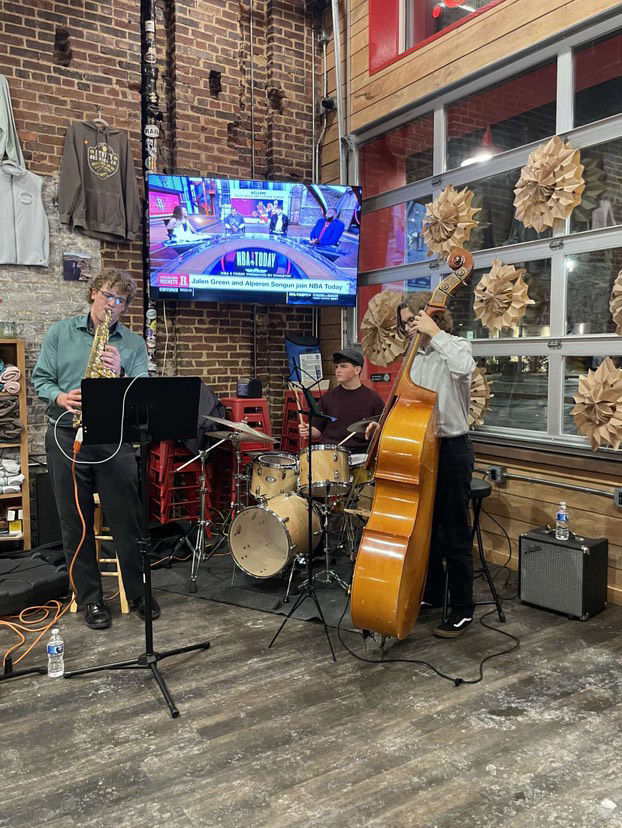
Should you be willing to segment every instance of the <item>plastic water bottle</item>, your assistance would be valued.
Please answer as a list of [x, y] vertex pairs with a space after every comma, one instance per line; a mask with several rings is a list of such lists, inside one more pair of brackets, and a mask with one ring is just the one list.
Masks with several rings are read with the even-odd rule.
[[567, 540], [569, 537], [569, 516], [567, 511], [565, 502], [560, 502], [556, 515], [556, 523], [555, 538], [561, 540]]
[[63, 676], [64, 672], [64, 643], [59, 633], [59, 628], [54, 628], [50, 639], [47, 646], [48, 662], [48, 676], [54, 678]]

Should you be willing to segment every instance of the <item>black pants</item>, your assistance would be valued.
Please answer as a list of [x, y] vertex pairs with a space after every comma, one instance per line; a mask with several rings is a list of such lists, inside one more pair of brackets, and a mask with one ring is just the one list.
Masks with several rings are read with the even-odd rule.
[[[94, 510], [93, 493], [97, 492], [114, 540], [128, 600], [136, 599], [143, 594], [142, 569], [137, 541], [141, 537], [140, 508], [137, 465], [132, 447], [124, 443], [117, 455], [110, 461], [97, 465], [75, 465], [80, 507], [87, 527], [86, 537], [73, 568], [73, 577], [77, 591], [77, 602], [81, 605], [102, 600], [103, 594], [100, 572], [96, 560], [94, 532]], [[76, 507], [70, 460], [62, 454], [55, 441], [53, 427], [48, 427], [45, 440], [48, 468], [60, 519], [64, 550], [69, 566], [82, 535], [82, 524]], [[82, 446], [77, 460], [101, 460], [111, 455], [117, 446], [116, 445]], [[58, 427], [57, 431], [58, 441], [67, 455], [72, 456], [75, 429]]]
[[474, 451], [468, 435], [452, 438], [442, 438], [441, 442], [428, 571], [424, 600], [442, 605], [445, 585], [445, 573], [442, 562], [445, 558], [449, 583], [450, 602], [452, 610], [472, 614], [473, 610], [473, 570], [471, 533], [468, 509], [470, 487], [474, 464]]

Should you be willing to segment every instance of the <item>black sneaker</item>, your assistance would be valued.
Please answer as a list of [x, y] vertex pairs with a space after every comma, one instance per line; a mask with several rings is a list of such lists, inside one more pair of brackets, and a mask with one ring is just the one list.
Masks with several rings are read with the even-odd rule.
[[454, 638], [462, 635], [466, 628], [472, 623], [473, 615], [465, 615], [464, 611], [453, 611], [444, 622], [435, 628], [433, 632], [435, 636], [445, 638]]

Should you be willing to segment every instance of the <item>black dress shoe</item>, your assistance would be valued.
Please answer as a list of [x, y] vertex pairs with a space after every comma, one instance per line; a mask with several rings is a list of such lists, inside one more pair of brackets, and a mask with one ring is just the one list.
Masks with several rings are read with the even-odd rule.
[[93, 629], [105, 629], [111, 627], [111, 616], [109, 608], [102, 600], [98, 602], [85, 604], [85, 620], [87, 625]]
[[[134, 600], [133, 605], [141, 619], [145, 621], [146, 615], [144, 595], [139, 598]], [[156, 620], [160, 617], [161, 611], [159, 605], [153, 596], [151, 600], [152, 609], [151, 614], [152, 620]]]

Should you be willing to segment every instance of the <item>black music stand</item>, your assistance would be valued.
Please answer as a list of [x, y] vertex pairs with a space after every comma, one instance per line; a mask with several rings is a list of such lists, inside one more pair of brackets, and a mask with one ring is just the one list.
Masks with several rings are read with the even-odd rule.
[[81, 384], [84, 437], [84, 445], [108, 443], [118, 444], [123, 410], [123, 438], [125, 442], [140, 443], [140, 488], [142, 537], [138, 541], [143, 567], [145, 610], [145, 652], [134, 659], [66, 672], [64, 678], [105, 670], [141, 668], [150, 670], [160, 689], [173, 718], [177, 718], [180, 714], [156, 665], [164, 658], [196, 650], [207, 650], [211, 644], [207, 641], [163, 652], [154, 651], [153, 644], [151, 568], [150, 564], [151, 546], [149, 531], [148, 474], [148, 446], [151, 441], [186, 439], [196, 435], [200, 384], [199, 377], [169, 377], [165, 378], [120, 378], [114, 381], [104, 381], [100, 379], [84, 379]]
[[[269, 644], [269, 648], [271, 648], [287, 622], [292, 616], [296, 610], [307, 598], [311, 597], [316, 607], [324, 629], [329, 645], [333, 661], [337, 661], [326, 622], [313, 585], [313, 567], [312, 563], [313, 551], [313, 491], [312, 468], [312, 440], [311, 431], [313, 418], [318, 417], [332, 419], [319, 410], [316, 402], [309, 389], [319, 384], [319, 380], [307, 387], [299, 383], [291, 383], [295, 385], [299, 385], [305, 397], [307, 404], [307, 412], [299, 409], [300, 413], [307, 417], [309, 426], [308, 447], [308, 493], [302, 496], [307, 499], [308, 511], [308, 545], [306, 558], [307, 572], [307, 578], [298, 597]], [[300, 378], [300, 368], [296, 367]]]

